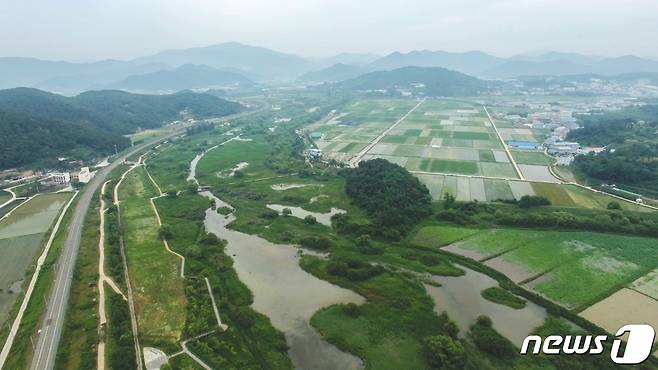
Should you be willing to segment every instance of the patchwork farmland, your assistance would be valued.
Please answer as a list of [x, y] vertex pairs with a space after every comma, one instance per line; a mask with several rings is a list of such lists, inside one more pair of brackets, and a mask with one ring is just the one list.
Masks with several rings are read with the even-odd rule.
[[[583, 189], [573, 185], [564, 184], [552, 174], [549, 168], [556, 160], [537, 149], [516, 149], [510, 142], [528, 143], [537, 148], [546, 135], [546, 131], [518, 126], [511, 122], [503, 120], [494, 120], [495, 128], [481, 105], [471, 102], [442, 99], [413, 100], [395, 99], [365, 99], [352, 102], [326, 122], [308, 126], [308, 133], [326, 158], [353, 164], [361, 160], [381, 158], [404, 167], [419, 178], [429, 189], [433, 199], [440, 200], [447, 192], [453, 195], [460, 201], [490, 201], [519, 199], [525, 195], [537, 195], [547, 197], [553, 205], [565, 207], [605, 208], [615, 198]], [[643, 207], [623, 202], [623, 209], [648, 211]]]

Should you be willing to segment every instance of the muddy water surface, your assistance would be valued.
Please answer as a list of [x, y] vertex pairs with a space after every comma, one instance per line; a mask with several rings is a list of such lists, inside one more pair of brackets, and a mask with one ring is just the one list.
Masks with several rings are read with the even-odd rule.
[[546, 314], [545, 309], [533, 303], [528, 301], [526, 307], [518, 310], [486, 300], [481, 295], [481, 290], [498, 285], [495, 280], [484, 274], [459, 266], [467, 272], [464, 276], [455, 277], [433, 276], [433, 280], [441, 284], [441, 288], [425, 284], [428, 293], [434, 300], [436, 313], [446, 311], [449, 317], [457, 323], [463, 336], [468, 330], [469, 326], [473, 324], [478, 316], [485, 315], [490, 317], [496, 330], [518, 346], [522, 344], [523, 339], [535, 328], [543, 324]]
[[305, 210], [300, 207], [280, 205], [278, 204], [268, 204], [267, 206], [268, 208], [278, 212], [282, 212], [286, 208], [290, 209], [293, 217], [296, 217], [302, 219], [309, 215], [315, 217], [317, 222], [327, 226], [331, 226], [331, 217], [336, 214], [342, 214], [347, 212], [341, 209], [335, 208], [331, 208], [330, 212], [326, 213], [313, 212]]
[[[360, 359], [339, 349], [321, 338], [309, 323], [311, 316], [320, 308], [339, 303], [363, 303], [364, 299], [352, 291], [338, 287], [315, 277], [301, 269], [298, 263], [298, 249], [289, 245], [278, 245], [256, 236], [228, 229], [227, 225], [235, 219], [233, 215], [224, 216], [209, 208], [206, 212], [205, 225], [207, 230], [228, 242], [226, 252], [234, 259], [234, 267], [241, 281], [245, 283], [254, 295], [253, 308], [269, 317], [275, 327], [284, 333], [290, 347], [289, 354], [296, 368], [303, 369], [358, 369], [364, 367]], [[233, 208], [209, 192], [202, 192], [201, 195], [215, 200], [217, 207], [225, 206]]]

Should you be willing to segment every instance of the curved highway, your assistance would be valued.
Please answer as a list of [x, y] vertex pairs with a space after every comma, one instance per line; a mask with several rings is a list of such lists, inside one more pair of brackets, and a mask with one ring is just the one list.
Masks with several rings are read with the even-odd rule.
[[[34, 370], [53, 369], [58, 346], [65, 317], [71, 283], [78, 253], [84, 220], [95, 192], [104, 181], [109, 173], [127, 158], [147, 148], [184, 132], [186, 126], [150, 142], [139, 145], [119, 157], [108, 166], [100, 170], [85, 187], [81, 194], [71, 219], [66, 239], [57, 263], [58, 267], [55, 273], [54, 283], [46, 303], [46, 309], [34, 352], [30, 368]], [[221, 122], [257, 113], [266, 109], [268, 105], [263, 105], [255, 109], [220, 118]]]

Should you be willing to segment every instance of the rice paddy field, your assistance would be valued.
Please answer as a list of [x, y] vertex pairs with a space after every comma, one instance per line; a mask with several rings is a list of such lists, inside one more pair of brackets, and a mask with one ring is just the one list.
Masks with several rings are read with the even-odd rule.
[[658, 254], [654, 252], [657, 245], [656, 239], [587, 232], [569, 232], [510, 229], [481, 230], [469, 229], [457, 232], [454, 227], [428, 226], [417, 233], [413, 242], [422, 246], [436, 247], [447, 244], [443, 249], [449, 252], [473, 258], [505, 274], [514, 281], [546, 297], [567, 307], [576, 309], [592, 305], [620, 288], [631, 285], [646, 286], [645, 290], [650, 292], [656, 289], [656, 277], [650, 274], [658, 265]]
[[22, 285], [26, 273], [30, 268], [52, 225], [62, 208], [71, 197], [71, 193], [55, 193], [51, 194], [41, 194], [16, 208], [5, 218], [0, 223], [0, 324], [4, 325], [12, 306], [21, 293]]
[[369, 143], [380, 135], [406, 113], [417, 104], [417, 101], [408, 99], [370, 99], [368, 100], [357, 100], [347, 105], [342, 111], [337, 113], [331, 120], [324, 124], [316, 126], [314, 125], [309, 128], [312, 132], [322, 133], [321, 139], [314, 141], [318, 148], [332, 158], [347, 161], [364, 148]]
[[[632, 317], [635, 323], [645, 323], [651, 325], [655, 328], [658, 327], [658, 269], [655, 269], [634, 281], [626, 288], [621, 289], [603, 300], [589, 307], [582, 312], [582, 316], [605, 329], [611, 332], [628, 323], [628, 318]], [[658, 349], [656, 349], [653, 355], [658, 357]], [[654, 342], [658, 342], [658, 338], [654, 338]]]
[[363, 159], [384, 158], [405, 167], [412, 172], [473, 175], [507, 178], [518, 178], [507, 154], [483, 108], [470, 103], [450, 100], [426, 100], [367, 152]]
[[133, 291], [140, 337], [146, 344], [156, 345], [163, 342], [176, 344], [180, 339], [186, 316], [185, 308], [186, 302], [183, 280], [179, 273], [180, 260], [166, 250], [158, 234], [159, 228], [155, 214], [148, 199], [158, 194], [149, 180], [143, 167], [139, 167], [128, 175], [120, 186], [119, 191], [121, 218], [128, 264]]

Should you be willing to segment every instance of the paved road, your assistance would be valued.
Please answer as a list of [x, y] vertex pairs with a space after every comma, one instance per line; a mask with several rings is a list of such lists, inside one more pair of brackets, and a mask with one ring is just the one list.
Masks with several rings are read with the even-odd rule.
[[510, 151], [508, 146], [503, 139], [492, 117], [485, 106], [483, 105], [485, 112], [497, 135], [497, 136], [501, 143], [508, 156], [510, 161], [518, 175], [520, 180], [525, 180], [525, 179], [517, 164]]
[[347, 163], [352, 167], [356, 167], [366, 153], [369, 151], [380, 141], [397, 126], [403, 121], [415, 110], [427, 100], [424, 98], [400, 118], [392, 125], [372, 141], [354, 157]]
[[[167, 135], [150, 142], [136, 146], [118, 158], [108, 166], [99, 171], [85, 187], [73, 213], [68, 232], [59, 260], [53, 287], [48, 298], [45, 316], [40, 331], [30, 368], [34, 370], [53, 369], [58, 346], [64, 321], [75, 263], [78, 253], [83, 225], [86, 214], [95, 192], [104, 181], [109, 173], [127, 158], [144, 149], [184, 132], [185, 127]], [[243, 112], [230, 116], [222, 117], [219, 121], [224, 121], [238, 118], [256, 113], [266, 109], [267, 105], [263, 104], [259, 109]]]
[[128, 157], [148, 147], [181, 133], [181, 130], [154, 141], [137, 146], [121, 156], [108, 166], [99, 171], [85, 187], [74, 210], [62, 252], [59, 259], [53, 287], [47, 302], [46, 314], [40, 331], [30, 369], [40, 370], [53, 368], [58, 345], [63, 325], [75, 263], [78, 253], [84, 220], [91, 201], [95, 192], [105, 180], [109, 172], [118, 166]]

